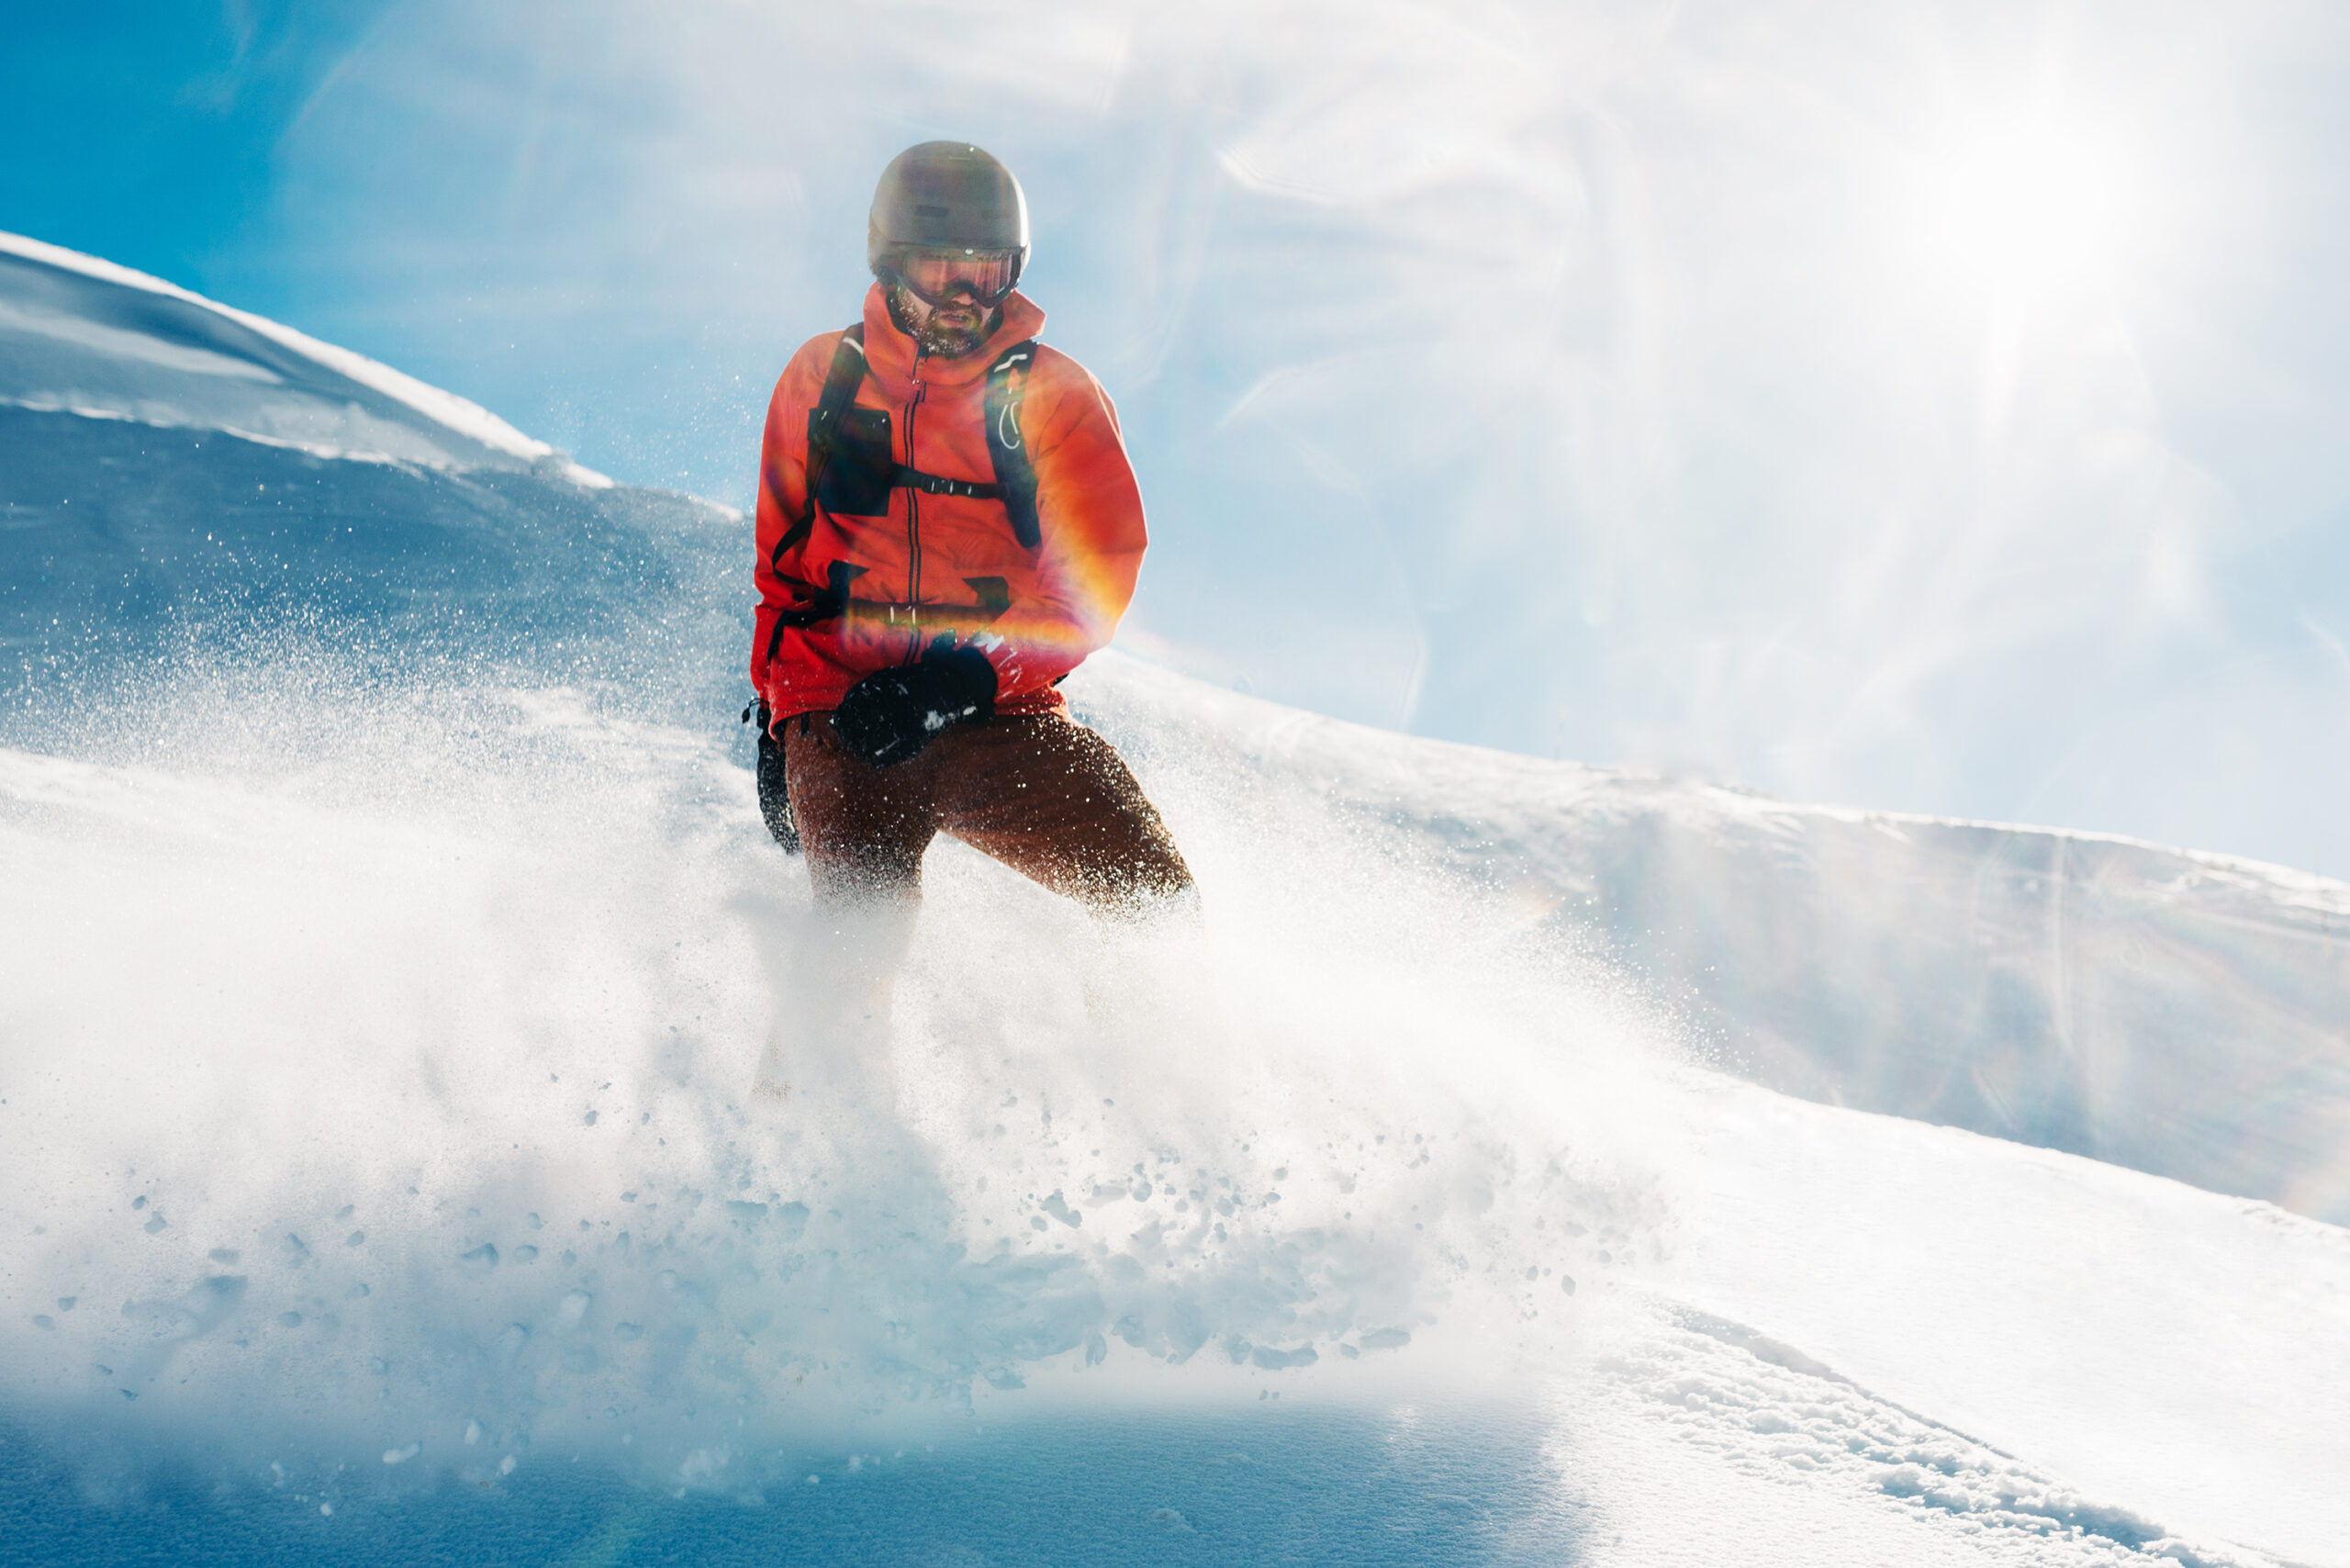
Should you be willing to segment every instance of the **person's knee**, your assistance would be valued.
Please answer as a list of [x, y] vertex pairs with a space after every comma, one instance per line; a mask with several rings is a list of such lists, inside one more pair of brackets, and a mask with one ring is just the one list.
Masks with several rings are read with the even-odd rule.
[[882, 907], [920, 902], [920, 858], [883, 850], [858, 852], [834, 849], [807, 855], [812, 889], [820, 904], [840, 908]]
[[1196, 924], [1201, 917], [1202, 902], [1197, 885], [1181, 858], [1172, 853], [1170, 846], [1168, 857], [1102, 872], [1085, 879], [1078, 891], [1080, 899], [1095, 915], [1122, 924], [1142, 926]]

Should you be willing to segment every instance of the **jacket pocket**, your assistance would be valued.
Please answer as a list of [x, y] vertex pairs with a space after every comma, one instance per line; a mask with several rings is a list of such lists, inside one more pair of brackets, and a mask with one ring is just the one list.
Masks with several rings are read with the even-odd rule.
[[888, 410], [854, 407], [843, 411], [831, 454], [820, 476], [816, 500], [829, 513], [848, 516], [882, 516], [888, 514], [896, 467]]

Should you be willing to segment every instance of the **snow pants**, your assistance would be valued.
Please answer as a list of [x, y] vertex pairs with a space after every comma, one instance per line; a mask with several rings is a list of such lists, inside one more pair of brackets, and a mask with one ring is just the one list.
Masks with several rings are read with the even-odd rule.
[[1113, 748], [1098, 734], [1056, 712], [1002, 716], [947, 729], [913, 758], [879, 769], [851, 755], [835, 734], [830, 713], [802, 714], [777, 726], [785, 745], [789, 798], [817, 897], [826, 903], [917, 898], [922, 857], [935, 834], [944, 831], [1058, 893], [1075, 898], [1099, 913], [1129, 917], [1162, 908], [1190, 893], [1193, 879], [1161, 819]]

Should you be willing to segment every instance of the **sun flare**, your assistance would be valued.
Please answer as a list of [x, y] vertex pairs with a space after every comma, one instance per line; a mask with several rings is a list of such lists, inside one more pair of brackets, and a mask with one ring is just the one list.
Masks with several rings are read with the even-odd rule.
[[2037, 293], [2059, 286], [2093, 281], [2132, 260], [2144, 240], [2144, 186], [2127, 146], [2100, 127], [2046, 116], [2020, 115], [1982, 120], [1955, 129], [1928, 151], [1915, 190], [1925, 245], [1936, 262], [1973, 281], [2009, 292]]

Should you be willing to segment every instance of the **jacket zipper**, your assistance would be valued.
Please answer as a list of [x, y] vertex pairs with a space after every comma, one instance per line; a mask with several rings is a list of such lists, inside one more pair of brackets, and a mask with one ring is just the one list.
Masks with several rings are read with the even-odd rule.
[[[920, 490], [910, 485], [905, 489], [908, 504], [909, 566], [908, 597], [910, 605], [919, 606], [921, 599], [921, 554], [919, 516]], [[915, 410], [925, 401], [926, 386], [921, 376], [923, 353], [918, 344], [913, 365], [912, 396], [905, 415], [906, 463], [910, 468], [917, 468], [914, 442]], [[912, 662], [919, 657], [923, 644], [917, 609], [915, 624], [910, 630], [911, 644], [904, 662]]]

